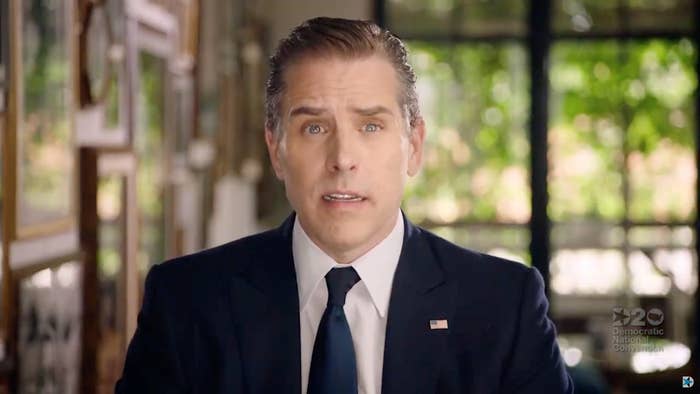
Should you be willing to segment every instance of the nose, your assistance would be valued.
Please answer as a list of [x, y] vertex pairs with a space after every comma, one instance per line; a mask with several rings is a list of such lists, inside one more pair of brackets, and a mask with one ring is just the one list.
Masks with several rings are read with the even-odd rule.
[[358, 161], [358, 142], [353, 134], [352, 129], [345, 129], [337, 128], [328, 141], [329, 146], [326, 164], [327, 169], [331, 172], [337, 173], [340, 172], [353, 171], [357, 169]]

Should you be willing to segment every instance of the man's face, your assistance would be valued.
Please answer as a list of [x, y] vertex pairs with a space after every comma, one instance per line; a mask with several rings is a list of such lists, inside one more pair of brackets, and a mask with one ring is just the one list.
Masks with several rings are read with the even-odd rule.
[[280, 124], [283, 135], [279, 142], [271, 130], [266, 130], [266, 140], [271, 160], [277, 177], [284, 182], [288, 199], [296, 212], [303, 228], [314, 242], [338, 262], [345, 263], [352, 261], [372, 248], [391, 232], [395, 223], [407, 176], [414, 176], [420, 167], [424, 130], [422, 119], [409, 133], [408, 121], [398, 102], [400, 87], [395, 71], [389, 61], [378, 54], [368, 57], [347, 60], [336, 57], [309, 57], [293, 64], [285, 72], [286, 90], [281, 103]]

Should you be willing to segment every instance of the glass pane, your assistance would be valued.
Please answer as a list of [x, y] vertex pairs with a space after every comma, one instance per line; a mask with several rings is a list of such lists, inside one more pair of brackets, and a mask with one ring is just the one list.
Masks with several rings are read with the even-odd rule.
[[428, 1], [416, 0], [388, 0], [387, 5], [387, 12], [389, 28], [399, 34], [415, 37], [422, 35], [431, 36], [441, 36], [447, 38], [452, 34], [458, 33], [468, 36], [525, 35], [527, 31], [527, 17], [528, 1], [518, 0], [432, 0]]
[[627, 135], [629, 154], [626, 165], [630, 176], [630, 218], [634, 220], [663, 222], [670, 221], [691, 221], [695, 214], [696, 173], [694, 143], [694, 133], [696, 122], [694, 110], [694, 92], [697, 85], [697, 78], [694, 70], [696, 51], [690, 40], [673, 41], [655, 41], [632, 43], [626, 46], [626, 65], [623, 70], [625, 77], [620, 82], [628, 112], [629, 123]]
[[112, 33], [112, 41], [109, 50], [108, 56], [110, 63], [109, 85], [105, 105], [106, 109], [105, 116], [105, 124], [108, 130], [113, 130], [123, 125], [122, 122], [123, 101], [125, 101], [122, 81], [125, 71], [125, 31], [126, 19], [123, 1], [115, 0], [107, 0], [105, 3], [107, 17], [109, 21]]
[[527, 32], [527, 21], [528, 5], [529, 1], [519, 0], [461, 0], [462, 4], [464, 17], [462, 18], [461, 29], [463, 33], [468, 35], [472, 34], [481, 36], [496, 35], [519, 35], [524, 36]]
[[186, 154], [188, 145], [191, 141], [193, 135], [192, 131], [193, 115], [194, 111], [193, 92], [192, 82], [189, 80], [182, 80], [182, 86], [178, 87], [174, 93], [173, 105], [175, 106], [176, 121], [173, 127], [173, 148], [174, 152], [179, 153]]
[[630, 73], [621, 66], [620, 44], [614, 41], [597, 41], [593, 42], [559, 42], [553, 45], [551, 56], [550, 81], [551, 85], [548, 148], [550, 171], [548, 175], [550, 199], [548, 210], [551, 220], [558, 221], [577, 218], [593, 218], [620, 221], [624, 215], [624, 206], [622, 177], [624, 120], [621, 111], [622, 100], [619, 85]]
[[555, 32], [574, 32], [583, 33], [593, 31], [611, 31], [618, 27], [618, 22], [616, 10], [617, 6], [617, 1], [601, 0], [559, 0], [553, 2], [553, 28]]
[[124, 312], [125, 302], [123, 270], [125, 266], [126, 246], [125, 241], [126, 227], [126, 179], [118, 175], [100, 178], [98, 189], [99, 242], [98, 257], [99, 317], [100, 340], [97, 349], [98, 392], [110, 392], [116, 383], [123, 363], [123, 352], [126, 347], [126, 339], [123, 335], [125, 329]]
[[[590, 222], [554, 224], [552, 235], [553, 244], [556, 251], [551, 268], [553, 289], [559, 294], [608, 294], [623, 291], [626, 277], [624, 263], [624, 244], [629, 245], [630, 250], [626, 259], [629, 266], [629, 285], [632, 292], [638, 295], [667, 295], [673, 286], [681, 292], [693, 295], [697, 287], [697, 258], [694, 251], [694, 243], [691, 226], [655, 226], [633, 227], [629, 230], [626, 242], [623, 227]], [[596, 278], [607, 278], [596, 285]], [[601, 267], [611, 263], [614, 267]]]
[[[221, 44], [222, 39], [217, 23], [199, 23], [199, 50], [196, 70], [197, 86], [197, 123], [195, 132], [201, 137], [214, 137], [218, 128], [219, 91], [220, 87], [222, 68], [226, 69], [234, 65], [222, 65]], [[222, 20], [218, 2], [210, 1], [201, 1], [200, 5], [201, 21], [217, 21]]]
[[9, 10], [9, 6], [8, 2], [3, 2], [0, 5], [0, 113], [5, 112], [5, 102], [6, 98], [5, 93], [6, 85], [6, 71], [7, 67], [6, 65], [8, 57], [7, 55], [8, 47], [8, 37], [9, 33], [8, 24], [6, 21], [6, 16]]
[[628, 237], [630, 245], [642, 248], [667, 247], [671, 247], [675, 248], [679, 247], [684, 248], [692, 247], [694, 243], [693, 238], [693, 230], [689, 225], [669, 226], [656, 225], [654, 226], [644, 226], [632, 227], [628, 233]]
[[139, 238], [138, 267], [143, 279], [151, 266], [164, 260], [165, 252], [165, 225], [164, 200], [165, 192], [164, 163], [165, 159], [164, 144], [164, 80], [166, 69], [165, 61], [147, 53], [141, 52], [139, 58], [140, 63], [139, 104], [139, 124], [135, 139], [139, 165], [137, 173], [137, 203], [139, 215], [139, 225], [140, 229]]
[[553, 27], [555, 32], [564, 33], [572, 32], [584, 34], [589, 33], [611, 33], [657, 31], [692, 32], [693, 28], [693, 0], [559, 0], [553, 2]]
[[530, 217], [530, 194], [528, 168], [529, 146], [527, 137], [528, 87], [525, 50], [520, 44], [481, 44], [453, 45], [410, 42], [411, 60], [418, 76], [418, 93], [427, 128], [423, 167], [420, 174], [409, 182], [404, 202], [405, 211], [414, 221], [421, 222], [452, 223], [459, 220], [466, 220], [482, 222], [527, 223]]
[[551, 287], [555, 293], [564, 295], [573, 294], [581, 295], [586, 294], [620, 294], [624, 292], [627, 278], [624, 255], [621, 251], [609, 249], [562, 249], [555, 250], [550, 264], [551, 280]]
[[522, 262], [530, 266], [530, 259], [528, 247], [530, 241], [529, 232], [526, 227], [514, 226], [474, 225], [460, 227], [450, 227], [446, 226], [429, 228], [436, 234], [454, 243], [463, 247], [515, 261]]
[[552, 244], [555, 249], [586, 249], [603, 247], [604, 248], [621, 248], [625, 239], [625, 233], [622, 226], [594, 221], [572, 221], [570, 222], [553, 224], [551, 232], [551, 236]]
[[445, 36], [451, 31], [455, 31], [454, 27], [455, 23], [454, 19], [455, 7], [453, 0], [390, 0], [386, 3], [387, 9], [387, 18], [389, 29], [400, 35], [418, 35], [422, 34], [431, 35], [441, 35]]
[[629, 11], [629, 17], [628, 22], [631, 29], [640, 31], [647, 30], [679, 30], [690, 32], [693, 30], [694, 0], [627, 0]]
[[[117, 131], [118, 126], [121, 126], [120, 121], [120, 111], [121, 107], [120, 103], [121, 85], [119, 81], [120, 70], [114, 70], [116, 71], [109, 74], [109, 84], [106, 98], [105, 99], [105, 129], [108, 131]], [[122, 64], [115, 64], [119, 68]]]
[[18, 188], [18, 221], [20, 226], [38, 225], [66, 218], [70, 216], [73, 185], [74, 161], [71, 126], [72, 101], [71, 54], [71, 2], [45, 2], [36, 0], [22, 2], [21, 19], [21, 61], [19, 73], [21, 90], [18, 94], [20, 99], [18, 111], [18, 150], [19, 181]]
[[77, 262], [67, 262], [57, 267], [44, 269], [20, 280], [18, 284], [18, 294], [17, 351], [18, 359], [17, 386], [19, 394], [47, 393], [61, 393], [72, 394], [80, 392], [82, 295], [81, 264]]
[[[632, 248], [629, 260], [630, 268], [633, 275], [632, 290], [638, 294], [660, 294], [665, 295], [670, 291], [672, 286], [678, 291], [687, 294], [694, 294], [697, 287], [697, 257], [695, 253], [693, 231], [690, 225], [680, 225], [678, 226], [654, 226], [632, 227], [629, 232], [629, 243]], [[638, 275], [638, 279], [634, 279], [634, 275]]]
[[105, 80], [110, 76], [105, 72], [108, 62], [108, 54], [111, 43], [111, 32], [107, 29], [111, 28], [108, 21], [109, 17], [106, 10], [103, 6], [93, 8], [90, 14], [90, 21], [87, 30], [86, 37], [87, 35], [86, 51], [91, 56], [87, 56], [86, 67], [88, 85], [93, 99], [97, 100], [101, 99], [102, 90]]
[[[688, 40], [647, 40], [624, 43], [612, 41], [580, 42], [558, 42], [552, 47], [549, 153], [550, 165], [549, 184], [550, 200], [549, 213], [554, 222], [552, 237], [554, 254], [552, 262], [552, 288], [559, 294], [617, 294], [623, 292], [639, 296], [665, 296], [674, 289], [689, 294], [695, 292], [697, 264], [690, 225], [695, 215], [695, 196], [696, 178], [693, 133], [695, 122], [693, 95], [697, 82], [694, 70], [695, 50]], [[633, 226], [627, 230], [621, 226], [625, 223], [660, 223], [656, 226]], [[662, 226], [663, 222], [689, 225]], [[596, 278], [606, 278], [596, 284]]]

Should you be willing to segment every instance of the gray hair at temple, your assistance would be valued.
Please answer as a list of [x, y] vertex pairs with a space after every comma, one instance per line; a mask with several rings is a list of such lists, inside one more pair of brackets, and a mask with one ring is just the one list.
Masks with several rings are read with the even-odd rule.
[[278, 138], [282, 135], [280, 124], [280, 108], [285, 86], [284, 75], [286, 68], [304, 56], [313, 55], [317, 56], [332, 55], [347, 59], [370, 56], [376, 53], [382, 54], [390, 61], [394, 68], [401, 86], [398, 99], [411, 128], [415, 126], [420, 115], [415, 85], [417, 77], [408, 61], [407, 51], [402, 41], [395, 35], [370, 21], [353, 20], [323, 17], [318, 17], [306, 21], [294, 29], [289, 36], [280, 41], [276, 51], [270, 59], [270, 72], [266, 87], [266, 128], [276, 134]]

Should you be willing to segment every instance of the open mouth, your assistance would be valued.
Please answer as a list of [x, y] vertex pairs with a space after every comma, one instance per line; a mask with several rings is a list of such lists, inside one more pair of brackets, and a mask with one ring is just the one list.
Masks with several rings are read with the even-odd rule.
[[339, 193], [329, 193], [322, 196], [323, 200], [327, 201], [338, 202], [360, 202], [366, 200], [366, 197], [359, 195], [355, 194]]

